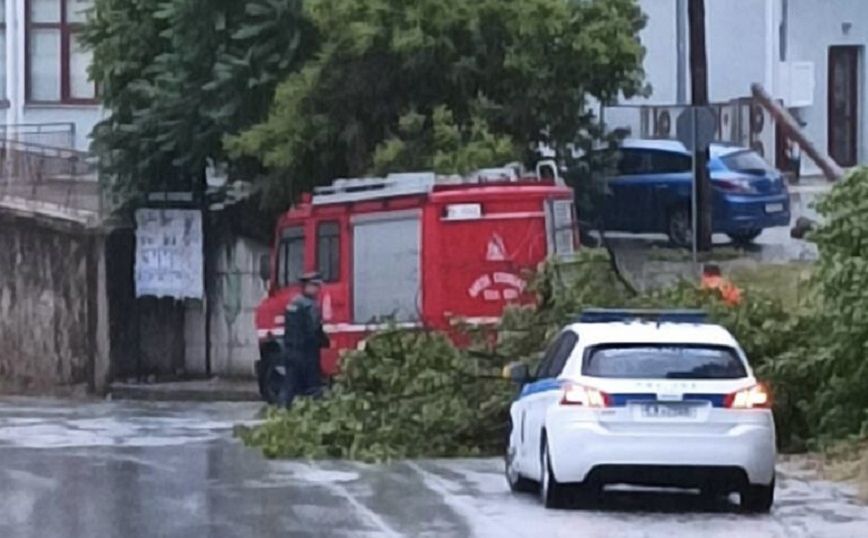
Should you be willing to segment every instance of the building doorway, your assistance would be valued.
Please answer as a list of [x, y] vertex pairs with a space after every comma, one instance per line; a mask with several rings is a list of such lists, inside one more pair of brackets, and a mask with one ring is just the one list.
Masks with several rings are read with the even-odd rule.
[[829, 48], [828, 79], [828, 153], [842, 167], [854, 166], [858, 163], [859, 108], [859, 68], [861, 46], [834, 46]]

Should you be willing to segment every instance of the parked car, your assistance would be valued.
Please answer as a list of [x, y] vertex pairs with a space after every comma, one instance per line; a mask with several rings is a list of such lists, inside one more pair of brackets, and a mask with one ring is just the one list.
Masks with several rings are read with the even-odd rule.
[[584, 312], [578, 322], [568, 325], [550, 344], [533, 376], [526, 365], [515, 364], [507, 370], [522, 387], [510, 410], [510, 431], [505, 461], [506, 480], [513, 491], [538, 490], [545, 507], [558, 507], [571, 492], [593, 497], [607, 484], [621, 484], [698, 489], [711, 496], [740, 492], [742, 508], [754, 512], [768, 512], [773, 504], [775, 484], [776, 437], [769, 393], [754, 377], [745, 354], [735, 339], [724, 327], [706, 323], [702, 313], [686, 311], [668, 312], [596, 310]]
[[[602, 223], [605, 230], [635, 233], [665, 233], [675, 246], [689, 246], [692, 241], [692, 156], [680, 142], [672, 140], [626, 140], [621, 145], [616, 160], [616, 175], [608, 177], [590, 204], [581, 204], [585, 214], [580, 214], [580, 221]], [[753, 150], [733, 145], [716, 143], [711, 145], [709, 167], [713, 192], [712, 219], [714, 232], [728, 235], [735, 243], [746, 244], [755, 240], [765, 228], [790, 225], [790, 205], [789, 192], [781, 174], [767, 163], [763, 157]], [[582, 185], [576, 193], [588, 192], [590, 185]]]

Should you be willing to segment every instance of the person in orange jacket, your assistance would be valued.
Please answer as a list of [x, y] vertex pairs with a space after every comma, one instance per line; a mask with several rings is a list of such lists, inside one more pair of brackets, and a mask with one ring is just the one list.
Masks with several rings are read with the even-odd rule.
[[716, 290], [720, 297], [728, 306], [736, 306], [740, 304], [742, 300], [742, 292], [736, 285], [729, 280], [723, 277], [719, 266], [710, 264], [703, 267], [703, 273], [701, 281], [701, 289], [706, 290]]

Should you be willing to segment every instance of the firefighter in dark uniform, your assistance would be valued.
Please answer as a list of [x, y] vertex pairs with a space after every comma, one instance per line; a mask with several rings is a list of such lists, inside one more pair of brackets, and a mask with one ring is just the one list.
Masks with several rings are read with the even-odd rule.
[[320, 349], [329, 346], [329, 340], [324, 331], [319, 303], [321, 280], [318, 273], [307, 273], [301, 277], [302, 292], [288, 304], [285, 314], [285, 330], [284, 335], [286, 370], [283, 388], [280, 393], [280, 404], [289, 407], [296, 396], [303, 395], [318, 397], [322, 395], [323, 385], [320, 364]]

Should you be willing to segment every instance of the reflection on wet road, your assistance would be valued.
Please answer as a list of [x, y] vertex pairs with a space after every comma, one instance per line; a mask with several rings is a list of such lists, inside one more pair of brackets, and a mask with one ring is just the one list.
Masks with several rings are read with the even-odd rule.
[[231, 439], [232, 425], [254, 418], [259, 406], [246, 404], [159, 404], [59, 402], [15, 399], [0, 401], [0, 535], [4, 538], [34, 538], [171, 537], [198, 538], [315, 536], [338, 537], [522, 537], [526, 536], [645, 537], [661, 536], [818, 537], [864, 537], [868, 526], [868, 507], [858, 505], [845, 488], [803, 479], [785, 467], [779, 480], [779, 497], [772, 516], [744, 516], [729, 500], [707, 501], [686, 493], [608, 492], [600, 506], [591, 510], [545, 511], [532, 496], [513, 496], [507, 491], [497, 460], [423, 461], [374, 466], [343, 462], [268, 462]]

